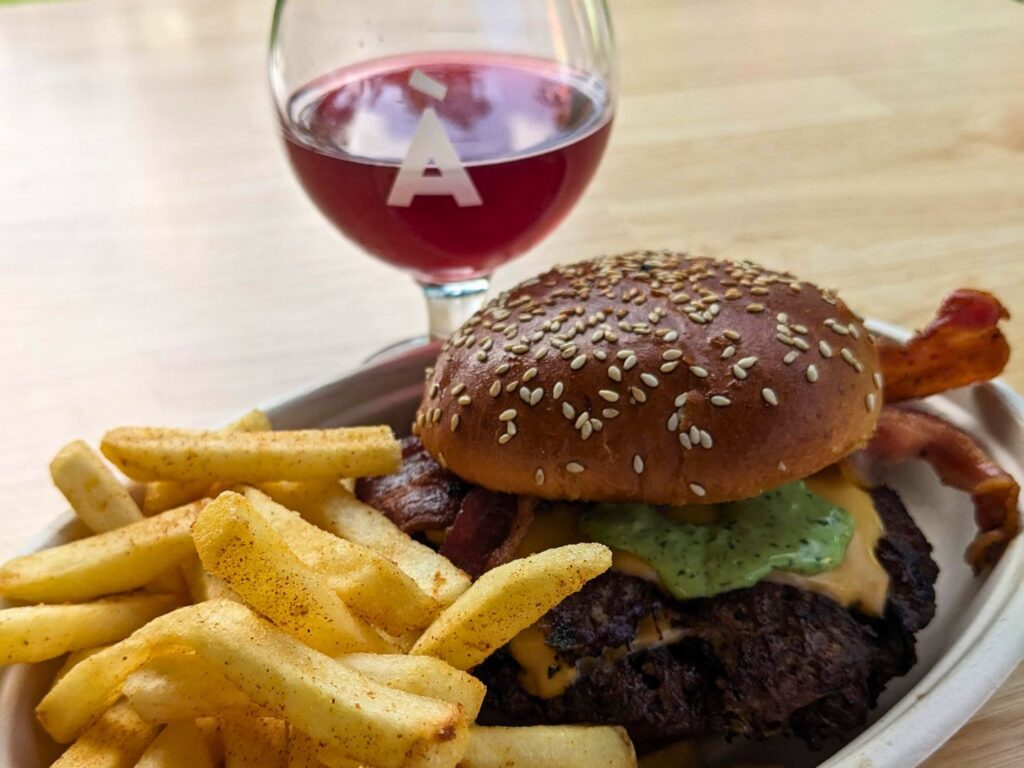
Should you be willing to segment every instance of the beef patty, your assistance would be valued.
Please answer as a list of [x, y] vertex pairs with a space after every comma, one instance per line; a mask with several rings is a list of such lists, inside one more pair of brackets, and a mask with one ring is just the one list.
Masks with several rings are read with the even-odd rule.
[[[518, 683], [520, 667], [507, 651], [501, 650], [473, 672], [489, 686], [482, 721], [490, 724], [607, 723], [624, 725], [639, 745], [718, 734], [762, 739], [779, 733], [800, 736], [812, 747], [863, 724], [888, 680], [906, 673], [916, 661], [914, 633], [928, 624], [935, 612], [934, 584], [939, 570], [930, 555], [931, 547], [893, 491], [882, 487], [871, 492], [887, 533], [876, 551], [891, 580], [885, 616], [877, 620], [844, 608], [826, 596], [770, 582], [704, 599], [675, 601], [646, 581], [617, 572], [606, 573], [548, 613], [539, 623], [547, 642], [566, 661], [578, 663], [580, 677], [560, 696], [545, 700], [527, 694]], [[635, 638], [639, 621], [651, 614], [668, 619], [683, 632], [681, 642], [609, 658], [604, 650], [626, 646]]]

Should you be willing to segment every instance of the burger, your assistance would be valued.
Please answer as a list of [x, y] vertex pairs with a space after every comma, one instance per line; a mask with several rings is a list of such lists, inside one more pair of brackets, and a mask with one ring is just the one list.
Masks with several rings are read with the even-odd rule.
[[998, 326], [1006, 311], [989, 294], [961, 290], [946, 301], [936, 321], [906, 345], [875, 338], [834, 292], [754, 264], [646, 250], [558, 267], [497, 296], [446, 342], [431, 370], [398, 475], [361, 480], [356, 493], [409, 532], [421, 536], [474, 576], [516, 557], [577, 541], [598, 541], [612, 548], [614, 566], [526, 629], [474, 671], [488, 686], [485, 721], [495, 724], [594, 723], [623, 725], [641, 748], [685, 738], [796, 736], [813, 746], [863, 725], [886, 685], [915, 664], [915, 636], [935, 614], [936, 565], [928, 542], [895, 492], [870, 478], [877, 463], [923, 456], [935, 466], [941, 480], [973, 494], [980, 531], [967, 556], [978, 571], [991, 564], [1018, 530], [1017, 487], [971, 437], [906, 401], [996, 375], [1009, 352]]

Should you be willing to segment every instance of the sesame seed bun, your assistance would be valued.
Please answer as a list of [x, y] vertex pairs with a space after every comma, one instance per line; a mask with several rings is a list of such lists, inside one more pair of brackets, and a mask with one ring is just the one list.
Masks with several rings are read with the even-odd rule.
[[492, 490], [553, 499], [680, 504], [736, 500], [815, 473], [865, 444], [874, 431], [881, 402], [877, 353], [859, 318], [829, 291], [747, 262], [731, 262], [667, 252], [636, 252], [559, 267], [503, 293], [477, 313], [446, 343], [428, 381], [414, 429], [434, 458], [462, 478]]

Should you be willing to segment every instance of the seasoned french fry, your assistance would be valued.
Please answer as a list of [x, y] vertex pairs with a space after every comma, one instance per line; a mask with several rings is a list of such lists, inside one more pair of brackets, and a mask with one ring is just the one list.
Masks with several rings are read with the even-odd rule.
[[426, 627], [441, 610], [440, 604], [421, 590], [413, 580], [392, 562], [369, 548], [344, 540], [304, 520], [299, 514], [281, 506], [263, 493], [251, 487], [241, 487], [240, 491], [256, 510], [287, 542], [299, 559], [325, 577], [325, 583], [355, 612], [390, 634], [397, 635]]
[[302, 480], [385, 475], [397, 471], [401, 460], [400, 445], [389, 427], [380, 426], [317, 430], [262, 432], [225, 432], [152, 428], [119, 428], [107, 433], [101, 444], [102, 453], [132, 479], [143, 481], [166, 480], [215, 482], [220, 481], [257, 482], [281, 480]]
[[32, 663], [60, 656], [68, 652], [121, 640], [154, 618], [180, 606], [179, 596], [142, 594], [123, 597], [116, 597], [84, 604], [27, 606], [0, 610], [0, 665], [20, 663]]
[[429, 627], [409, 653], [413, 655], [428, 655], [442, 659], [458, 669], [471, 669], [567, 597], [581, 589], [585, 583], [609, 569], [612, 563], [611, 550], [600, 544], [575, 544], [551, 549], [498, 567], [485, 573]]
[[625, 730], [619, 727], [566, 725], [510, 728], [502, 727], [471, 727], [468, 750], [459, 764], [460, 768], [636, 768], [637, 764], [633, 746]]
[[150, 745], [136, 764], [136, 768], [216, 768], [206, 740], [194, 721], [182, 721], [169, 724]]
[[236, 602], [212, 601], [184, 608], [155, 620], [126, 640], [80, 663], [52, 688], [36, 709], [39, 721], [56, 740], [66, 742], [78, 735], [119, 696], [126, 678], [148, 660], [155, 648], [183, 644], [219, 668], [225, 676], [253, 701], [339, 754], [381, 768], [438, 768], [457, 764], [466, 747], [467, 728], [461, 707], [383, 686], [306, 646]]
[[0, 595], [21, 600], [44, 602], [80, 601], [111, 594], [129, 591], [142, 586], [182, 561], [194, 550], [190, 533], [190, 528], [204, 502], [196, 503], [110, 531], [17, 558], [6, 563], [0, 570]]
[[188, 592], [194, 603], [203, 602], [208, 600], [225, 599], [240, 601], [241, 599], [222, 579], [209, 573], [204, 567], [197, 553], [184, 562], [181, 567], [181, 571], [186, 581]]
[[438, 553], [404, 533], [382, 513], [363, 503], [337, 482], [325, 483], [269, 483], [261, 488], [277, 501], [287, 507], [298, 511], [313, 524], [342, 538], [370, 548], [392, 561], [415, 581], [423, 591], [445, 606], [449, 605], [469, 587], [471, 581], [468, 575]]
[[284, 721], [271, 718], [245, 718], [237, 716], [225, 716], [221, 721], [221, 731], [225, 753], [225, 768], [286, 768], [288, 753], [288, 727]]
[[223, 714], [235, 714], [240, 716], [267, 717], [270, 713], [255, 703], [224, 676], [222, 672], [203, 657], [192, 651], [179, 650], [175, 652], [155, 656], [127, 678], [123, 687], [123, 694], [141, 718], [148, 722], [163, 723], [219, 716]]
[[[145, 485], [142, 507], [143, 515], [153, 515], [186, 504], [208, 495], [212, 496], [210, 485], [204, 481], [192, 482], [156, 481]], [[223, 431], [230, 432], [253, 432], [270, 431], [272, 427], [270, 420], [264, 412], [254, 409], [225, 427]]]
[[461, 705], [468, 721], [475, 720], [480, 710], [487, 689], [478, 679], [467, 673], [456, 669], [442, 661], [431, 657], [358, 653], [336, 657], [339, 663], [373, 680], [398, 690]]
[[223, 579], [250, 604], [278, 626], [312, 647], [330, 655], [361, 651], [387, 651], [391, 646], [371, 626], [352, 614], [336, 593], [326, 586], [318, 573], [301, 562], [282, 537], [242, 495], [226, 491], [207, 506], [195, 522], [193, 533], [196, 548], [206, 569]]
[[690, 740], [676, 742], [656, 752], [649, 753], [639, 758], [639, 768], [703, 768], [704, 763], [697, 742]]
[[292, 727], [289, 732], [289, 752], [287, 764], [287, 768], [326, 768], [319, 756], [319, 747], [315, 741], [300, 731]]
[[125, 702], [117, 702], [106, 712], [52, 764], [51, 768], [132, 768], [136, 763], [156, 734], [158, 727], [142, 721]]
[[98, 454], [82, 441], [75, 441], [65, 446], [51, 462], [50, 469], [53, 482], [69, 502], [76, 514], [90, 530], [97, 533], [112, 530], [142, 520], [143, 514], [123, 483], [117, 479]]
[[60, 679], [71, 669], [83, 660], [110, 646], [106, 644], [72, 651], [68, 654], [63, 664], [54, 677], [54, 682]]

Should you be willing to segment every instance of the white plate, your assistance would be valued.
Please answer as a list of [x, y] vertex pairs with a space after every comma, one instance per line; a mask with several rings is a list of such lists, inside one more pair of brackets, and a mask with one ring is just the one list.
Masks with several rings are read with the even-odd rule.
[[[791, 741], [778, 740], [758, 745], [708, 744], [708, 751], [716, 758], [783, 762], [788, 768], [909, 768], [920, 763], [966, 722], [1007, 677], [1024, 655], [1024, 536], [1013, 542], [996, 568], [977, 580], [963, 561], [963, 550], [974, 535], [973, 508], [966, 495], [941, 487], [927, 468], [916, 462], [899, 468], [885, 479], [897, 490], [935, 550], [934, 557], [942, 569], [937, 584], [938, 608], [935, 620], [918, 636], [918, 663], [908, 676], [891, 682], [869, 727], [842, 748], [838, 742], [815, 754]], [[432, 361], [437, 349], [426, 348], [371, 366], [268, 407], [268, 413], [277, 429], [388, 423], [400, 434], [406, 433], [422, 390], [423, 370]], [[978, 437], [994, 457], [1018, 479], [1024, 478], [1024, 400], [999, 382], [931, 398], [929, 408]], [[0, 674], [0, 765], [21, 768], [48, 766], [57, 752], [36, 724], [31, 711], [49, 683], [57, 663], [13, 667]], [[82, 534], [71, 516], [44, 532], [30, 549], [52, 546]], [[873, 322], [872, 330], [903, 338], [906, 332]]]

